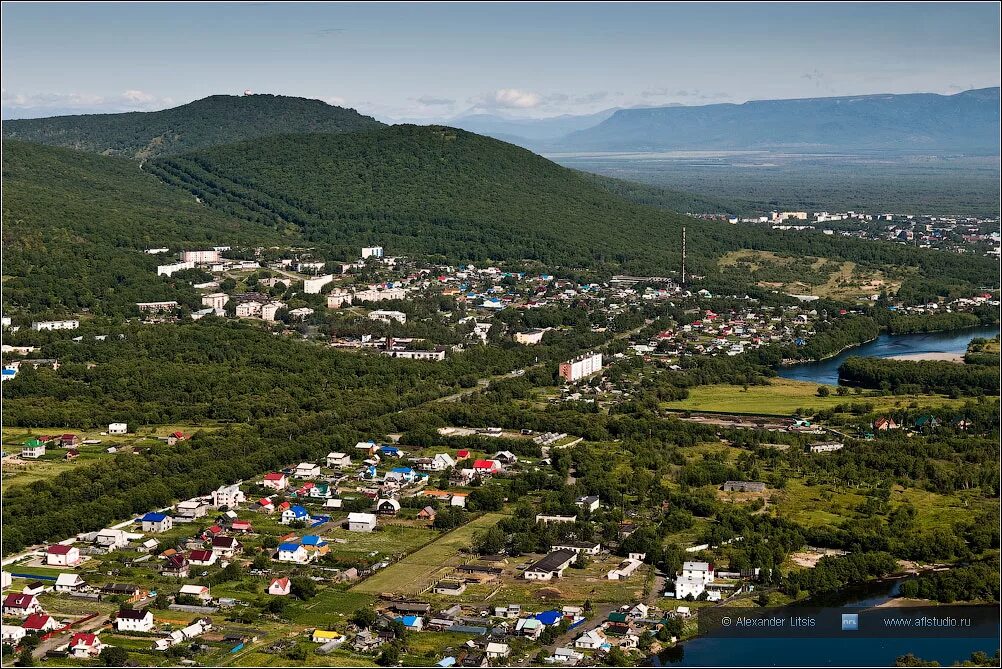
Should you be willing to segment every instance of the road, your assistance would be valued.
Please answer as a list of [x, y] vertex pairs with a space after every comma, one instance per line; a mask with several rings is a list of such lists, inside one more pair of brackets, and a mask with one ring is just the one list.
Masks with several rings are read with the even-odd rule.
[[48, 651], [62, 645], [68, 644], [71, 637], [74, 633], [92, 631], [101, 628], [108, 621], [108, 616], [100, 614], [79, 626], [66, 631], [41, 642], [32, 653], [32, 656], [37, 659], [43, 658]]

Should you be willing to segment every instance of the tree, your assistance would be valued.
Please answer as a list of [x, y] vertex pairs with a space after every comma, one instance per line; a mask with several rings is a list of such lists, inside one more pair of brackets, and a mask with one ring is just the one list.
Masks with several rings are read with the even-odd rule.
[[505, 533], [499, 528], [495, 526], [483, 531], [477, 532], [473, 538], [473, 547], [475, 552], [482, 555], [496, 554], [503, 550], [505, 546]]
[[376, 623], [378, 616], [374, 609], [368, 608], [359, 608], [354, 611], [351, 617], [351, 622], [360, 628], [367, 629], [371, 627]]
[[307, 577], [299, 576], [291, 577], [290, 584], [290, 594], [304, 601], [310, 599], [316, 595], [317, 591], [317, 585], [313, 580]]
[[400, 654], [399, 650], [395, 644], [385, 644], [376, 660], [376, 663], [381, 666], [396, 666], [400, 660]]
[[817, 395], [820, 397], [825, 398], [829, 396], [831, 392], [830, 388], [827, 386], [819, 386], [817, 390]]
[[127, 651], [121, 647], [115, 646], [106, 646], [101, 651], [99, 657], [102, 662], [105, 666], [118, 667], [125, 666], [129, 659]]

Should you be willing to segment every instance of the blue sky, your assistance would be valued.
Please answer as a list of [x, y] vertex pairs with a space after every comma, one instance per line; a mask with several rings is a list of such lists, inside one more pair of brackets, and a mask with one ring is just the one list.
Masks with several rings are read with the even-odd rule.
[[2, 11], [2, 111], [5, 118], [99, 111], [153, 110], [173, 106], [216, 93], [262, 92], [319, 98], [383, 118], [444, 119], [472, 111], [536, 117], [593, 112], [615, 106], [651, 106], [875, 93], [946, 92], [1000, 85], [998, 3], [890, 4], [282, 4], [248, 2], [223, 4], [4, 3]]

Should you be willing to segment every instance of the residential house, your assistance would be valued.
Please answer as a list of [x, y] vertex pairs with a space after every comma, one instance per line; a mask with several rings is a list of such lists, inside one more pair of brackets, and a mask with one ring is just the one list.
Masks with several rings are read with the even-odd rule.
[[313, 643], [326, 644], [333, 642], [344, 642], [344, 636], [335, 631], [316, 629], [312, 634], [311, 639]]
[[109, 596], [122, 597], [126, 603], [133, 603], [143, 598], [147, 593], [136, 585], [128, 584], [109, 583], [101, 587], [101, 592], [102, 596]]
[[466, 589], [466, 582], [459, 579], [442, 579], [434, 586], [433, 591], [435, 594], [439, 594], [455, 596], [461, 595]]
[[320, 499], [329, 499], [333, 496], [332, 487], [329, 483], [318, 483], [309, 489], [309, 498]]
[[26, 617], [34, 613], [44, 613], [42, 606], [34, 595], [22, 594], [10, 594], [5, 597], [3, 607], [3, 615]]
[[230, 525], [230, 530], [234, 532], [247, 533], [251, 533], [255, 531], [250, 521], [242, 520], [233, 520]]
[[187, 521], [191, 521], [206, 516], [208, 512], [208, 504], [202, 500], [196, 499], [183, 501], [177, 504], [175, 513], [178, 520]]
[[535, 522], [544, 524], [551, 523], [573, 523], [577, 521], [577, 516], [565, 516], [557, 515], [537, 514], [535, 518]]
[[609, 642], [600, 628], [596, 628], [586, 632], [576, 639], [573, 646], [578, 649], [592, 650], [596, 650]]
[[205, 566], [210, 566], [216, 562], [218, 558], [217, 554], [210, 550], [205, 550], [200, 549], [196, 550], [191, 550], [188, 555], [188, 560], [192, 565]]
[[873, 428], [878, 431], [885, 431], [899, 428], [899, 426], [893, 418], [887, 417], [879, 417], [873, 424]]
[[515, 634], [534, 640], [538, 639], [544, 630], [545, 626], [542, 622], [535, 618], [521, 618], [516, 622], [515, 629]]
[[301, 506], [295, 505], [283, 510], [280, 523], [287, 525], [296, 521], [308, 522], [310, 518], [306, 509]]
[[115, 619], [115, 626], [117, 631], [122, 632], [139, 632], [148, 633], [153, 629], [154, 621], [154, 615], [148, 610], [142, 610], [127, 608], [119, 611]]
[[26, 630], [21, 626], [3, 624], [0, 628], [0, 642], [11, 646], [16, 647], [26, 635]]
[[418, 519], [425, 520], [434, 521], [437, 515], [436, 511], [432, 506], [427, 506], [417, 513]]
[[78, 591], [86, 585], [85, 581], [81, 578], [79, 574], [73, 573], [63, 573], [58, 576], [55, 582], [54, 587], [55, 592], [66, 593]]
[[281, 562], [289, 562], [299, 564], [306, 564], [309, 560], [309, 554], [303, 545], [289, 542], [279, 544], [276, 559]]
[[95, 658], [99, 656], [105, 645], [100, 640], [96, 634], [80, 632], [73, 635], [67, 649], [69, 653], [72, 657], [80, 659]]
[[242, 503], [246, 502], [246, 497], [244, 493], [237, 484], [226, 486], [221, 486], [212, 492], [212, 506], [218, 509], [224, 507], [231, 509], [236, 509]]
[[109, 435], [122, 435], [127, 434], [128, 428], [127, 423], [122, 423], [119, 422], [115, 423], [110, 423], [108, 427], [107, 431]]
[[268, 594], [278, 596], [286, 596], [290, 594], [291, 588], [291, 583], [290, 579], [286, 577], [287, 578], [277, 578], [272, 580], [267, 590]]
[[599, 542], [587, 541], [563, 541], [551, 546], [551, 550], [565, 550], [572, 551], [579, 554], [592, 555], [597, 555], [601, 550], [601, 545]]
[[155, 532], [159, 533], [169, 531], [173, 526], [173, 519], [169, 516], [163, 513], [151, 512], [144, 515], [140, 520], [143, 532]]
[[489, 642], [485, 648], [485, 654], [488, 659], [493, 660], [500, 660], [508, 657], [510, 653], [510, 648], [507, 643]]
[[727, 481], [722, 485], [722, 490], [726, 492], [736, 492], [745, 493], [749, 492], [760, 493], [766, 491], [766, 484], [762, 482], [742, 481]]
[[204, 603], [211, 601], [210, 587], [206, 586], [193, 584], [186, 584], [181, 586], [180, 590], [178, 593], [179, 596], [192, 597]]
[[399, 512], [401, 507], [399, 502], [394, 499], [380, 499], [376, 502], [375, 511], [381, 515], [395, 515]]
[[690, 596], [694, 599], [699, 597], [706, 590], [706, 586], [714, 581], [714, 574], [713, 565], [705, 562], [691, 561], [686, 561], [680, 574], [675, 583], [675, 599], [685, 599]]
[[211, 549], [218, 557], [225, 558], [232, 558], [242, 550], [242, 546], [235, 538], [226, 536], [214, 536], [211, 541]]
[[190, 570], [190, 564], [183, 554], [176, 552], [166, 557], [164, 566], [162, 567], [161, 572], [164, 576], [168, 576], [180, 578], [187, 578]]
[[326, 458], [326, 463], [328, 468], [342, 468], [351, 466], [351, 459], [349, 455], [339, 452], [330, 452]]
[[377, 522], [377, 518], [375, 514], [367, 513], [349, 513], [347, 520], [349, 531], [370, 532], [375, 529]]
[[60, 624], [53, 617], [43, 613], [33, 613], [23, 621], [22, 626], [26, 632], [36, 634], [42, 634], [51, 631], [60, 627]]
[[422, 617], [417, 615], [407, 615], [396, 618], [410, 631], [421, 631], [424, 627], [424, 621]]
[[489, 460], [485, 459], [475, 460], [473, 469], [477, 475], [491, 475], [500, 474], [503, 470], [503, 466], [501, 462], [495, 459]]
[[576, 500], [576, 505], [589, 512], [595, 512], [600, 506], [600, 497], [593, 495], [591, 496], [585, 496], [581, 497]]
[[627, 578], [643, 565], [642, 559], [628, 558], [621, 562], [618, 566], [607, 573], [608, 580], [622, 580]]
[[81, 563], [80, 551], [77, 547], [58, 544], [47, 546], [46, 553], [46, 564], [52, 566], [75, 566]]
[[46, 444], [37, 439], [29, 439], [23, 446], [20, 453], [20, 457], [23, 459], [37, 459], [45, 455], [46, 451]]
[[280, 491], [285, 489], [288, 485], [287, 477], [282, 473], [269, 473], [264, 476], [262, 484], [265, 487]]
[[294, 476], [299, 479], [308, 480], [319, 478], [321, 475], [321, 469], [320, 465], [311, 463], [299, 463], [295, 469]]

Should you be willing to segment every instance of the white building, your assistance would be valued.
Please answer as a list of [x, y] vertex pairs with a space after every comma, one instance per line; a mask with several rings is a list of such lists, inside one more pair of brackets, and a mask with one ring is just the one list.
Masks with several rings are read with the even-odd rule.
[[371, 257], [382, 258], [384, 254], [384, 249], [380, 246], [373, 247], [363, 247], [361, 250], [361, 258], [364, 259]]
[[365, 532], [370, 532], [375, 529], [377, 522], [377, 518], [375, 514], [369, 513], [360, 513], [354, 512], [348, 514], [348, 528], [350, 531]]
[[181, 261], [187, 263], [211, 263], [218, 262], [221, 258], [220, 252], [216, 250], [200, 250], [198, 251], [183, 251]]
[[330, 274], [314, 278], [304, 280], [304, 292], [307, 294], [319, 294], [324, 286], [330, 283], [334, 280], [334, 276]]
[[34, 440], [26, 443], [22, 448], [19, 456], [23, 459], [36, 459], [45, 455], [46, 451], [46, 444]]
[[117, 631], [122, 632], [139, 632], [146, 633], [152, 630], [154, 623], [154, 615], [148, 610], [122, 609], [118, 613], [115, 619], [115, 626]]
[[525, 345], [535, 345], [540, 343], [546, 331], [541, 328], [522, 333], [516, 333], [514, 336], [514, 340], [518, 343]]
[[243, 302], [237, 305], [235, 311], [236, 316], [241, 318], [248, 317], [252, 317], [260, 315], [263, 306], [262, 302], [252, 301]]
[[305, 547], [300, 544], [288, 543], [284, 543], [279, 545], [277, 556], [277, 560], [281, 562], [288, 562], [300, 564], [306, 564], [309, 560], [309, 555]]
[[684, 599], [691, 595], [693, 598], [697, 598], [706, 590], [706, 586], [714, 580], [712, 565], [706, 562], [686, 561], [683, 565], [682, 571], [675, 583], [675, 599]]
[[392, 321], [396, 321], [402, 324], [406, 323], [407, 317], [405, 313], [399, 311], [387, 310], [374, 310], [367, 315], [370, 320], [376, 320], [388, 323]]
[[13, 646], [17, 646], [27, 633], [24, 628], [20, 626], [3, 624], [0, 628], [0, 642]]
[[328, 468], [338, 468], [351, 466], [351, 459], [349, 455], [341, 452], [331, 452], [326, 457], [326, 463]]
[[263, 320], [270, 321], [276, 321], [276, 316], [278, 311], [286, 307], [285, 303], [278, 301], [273, 301], [261, 306], [260, 316]]
[[344, 290], [334, 290], [327, 295], [326, 304], [328, 309], [336, 309], [352, 303], [352, 294]]
[[201, 297], [201, 304], [206, 307], [218, 310], [223, 309], [229, 300], [229, 296], [225, 293], [218, 292], [220, 293], [210, 293]]
[[602, 370], [603, 366], [603, 357], [601, 353], [592, 353], [583, 355], [566, 362], [560, 364], [559, 369], [559, 376], [568, 382], [574, 382], [598, 372]]
[[151, 512], [144, 515], [141, 520], [142, 528], [144, 532], [154, 532], [161, 533], [169, 530], [173, 528], [173, 520], [168, 514]]
[[180, 518], [187, 520], [193, 520], [207, 515], [208, 511], [208, 504], [200, 500], [195, 499], [180, 502], [176, 506], [176, 515]]
[[442, 350], [395, 350], [385, 351], [384, 354], [390, 357], [396, 358], [416, 360], [424, 360], [441, 361], [446, 359], [446, 352], [443, 348]]
[[40, 331], [63, 330], [68, 330], [77, 329], [79, 326], [79, 321], [74, 319], [73, 320], [45, 321], [33, 322], [31, 326], [33, 330]]
[[127, 423], [110, 423], [107, 431], [109, 435], [123, 435], [128, 432], [128, 428]]
[[79, 590], [86, 585], [85, 581], [81, 578], [79, 574], [73, 573], [62, 573], [56, 579], [54, 587], [55, 592], [65, 593], [66, 592], [74, 592]]
[[221, 486], [212, 492], [212, 506], [219, 508], [225, 506], [231, 509], [235, 509], [242, 503], [246, 501], [246, 496], [237, 483], [229, 486]]
[[195, 268], [195, 262], [180, 262], [182, 263], [177, 263], [159, 266], [157, 268], [157, 276], [171, 276], [175, 273], [181, 271]]
[[611, 570], [607, 573], [607, 578], [610, 580], [622, 580], [627, 578], [643, 565], [643, 561], [631, 558], [628, 558], [620, 563], [615, 569]]
[[385, 289], [370, 289], [363, 291], [356, 291], [353, 296], [353, 301], [359, 301], [374, 302], [386, 300], [405, 299], [406, 295], [406, 291], [402, 288], [387, 288]]
[[46, 550], [46, 564], [52, 566], [73, 566], [78, 565], [81, 561], [80, 551], [77, 547], [60, 544], [56, 544], [49, 546]]

